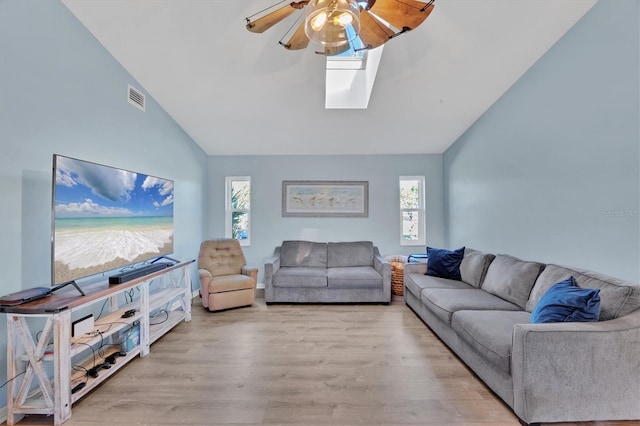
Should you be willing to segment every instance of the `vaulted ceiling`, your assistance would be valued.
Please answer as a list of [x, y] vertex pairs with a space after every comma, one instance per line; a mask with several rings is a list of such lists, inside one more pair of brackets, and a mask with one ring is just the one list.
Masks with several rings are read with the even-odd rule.
[[61, 0], [112, 55], [187, 133], [210, 155], [273, 155], [442, 153], [501, 96], [567, 31], [590, 9], [597, 0], [436, 0], [434, 12], [420, 27], [386, 43], [368, 109], [324, 109], [326, 59], [311, 48], [300, 51], [288, 51], [277, 44], [289, 26], [283, 23], [262, 34], [249, 33], [245, 28], [245, 18], [276, 2], [260, 0]]

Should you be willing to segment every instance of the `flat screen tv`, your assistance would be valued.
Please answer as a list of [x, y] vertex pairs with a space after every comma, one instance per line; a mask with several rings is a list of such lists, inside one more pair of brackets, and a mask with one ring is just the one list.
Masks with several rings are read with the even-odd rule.
[[55, 154], [53, 158], [52, 237], [52, 284], [57, 285], [98, 274], [168, 255], [173, 252], [173, 208], [174, 182], [169, 180]]

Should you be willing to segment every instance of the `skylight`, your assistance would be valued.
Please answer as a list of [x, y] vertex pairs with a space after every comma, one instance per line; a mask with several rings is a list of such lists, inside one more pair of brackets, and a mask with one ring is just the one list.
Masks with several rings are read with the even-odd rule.
[[[339, 55], [327, 56], [325, 92], [325, 109], [366, 109], [371, 95], [384, 45], [375, 49], [365, 50], [354, 49], [355, 43], [349, 49]], [[357, 42], [362, 43], [358, 37]]]

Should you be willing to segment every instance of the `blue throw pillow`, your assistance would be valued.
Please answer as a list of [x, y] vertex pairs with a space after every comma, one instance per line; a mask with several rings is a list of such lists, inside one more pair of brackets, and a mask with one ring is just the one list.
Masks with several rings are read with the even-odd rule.
[[456, 280], [461, 280], [460, 265], [463, 259], [465, 247], [453, 251], [449, 250], [427, 247], [427, 254], [428, 258], [426, 275]]
[[598, 321], [600, 314], [600, 289], [587, 289], [576, 286], [574, 278], [570, 278], [555, 284], [547, 290], [536, 305], [531, 314], [531, 323], [570, 322], [581, 322]]

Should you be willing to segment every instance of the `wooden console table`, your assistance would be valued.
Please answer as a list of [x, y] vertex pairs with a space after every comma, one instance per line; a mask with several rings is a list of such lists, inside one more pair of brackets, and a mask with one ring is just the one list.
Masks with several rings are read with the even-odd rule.
[[[7, 378], [11, 379], [7, 386], [7, 425], [13, 425], [28, 414], [54, 415], [54, 425], [59, 425], [71, 417], [71, 405], [77, 401], [137, 356], [143, 357], [149, 354], [150, 345], [180, 322], [191, 321], [191, 265], [195, 260], [190, 260], [124, 283], [110, 285], [106, 278], [81, 287], [87, 296], [80, 296], [72, 287], [67, 291], [21, 305], [0, 308], [7, 316]], [[72, 320], [91, 311], [95, 315], [107, 302], [109, 306], [107, 314], [97, 319], [94, 326], [95, 333], [72, 337]], [[112, 353], [121, 355], [109, 369], [101, 369], [96, 377], [92, 377], [86, 372]], [[140, 338], [125, 354], [121, 354], [120, 341], [138, 329]], [[34, 339], [27, 323], [38, 320], [45, 323]], [[126, 303], [118, 303], [119, 295], [136, 290], [140, 291], [137, 299], [125, 297]], [[121, 318], [124, 311], [135, 309], [133, 317]], [[161, 321], [152, 323], [150, 318], [160, 313]], [[53, 379], [46, 371], [53, 369]], [[83, 387], [72, 393], [76, 386]], [[32, 386], [35, 380], [38, 387]]]

